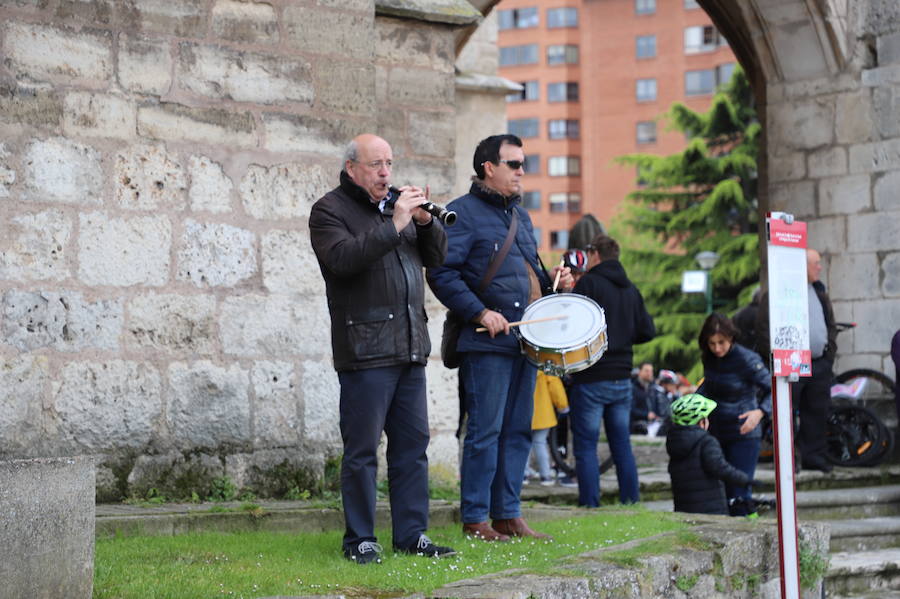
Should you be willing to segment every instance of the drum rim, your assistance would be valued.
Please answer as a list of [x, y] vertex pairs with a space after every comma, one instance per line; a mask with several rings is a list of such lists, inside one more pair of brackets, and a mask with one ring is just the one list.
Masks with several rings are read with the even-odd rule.
[[522, 316], [522, 320], [528, 320], [530, 311], [540, 304], [563, 300], [583, 303], [596, 309], [599, 316], [599, 325], [592, 327], [590, 331], [581, 335], [577, 340], [567, 340], [565, 346], [548, 346], [543, 343], [539, 344], [529, 339], [528, 334], [529, 328], [538, 324], [530, 325], [522, 325], [518, 328], [522, 341], [538, 349], [553, 350], [559, 352], [578, 348], [587, 344], [601, 333], [607, 331], [607, 326], [604, 309], [592, 298], [576, 293], [560, 293], [542, 297], [527, 306]]

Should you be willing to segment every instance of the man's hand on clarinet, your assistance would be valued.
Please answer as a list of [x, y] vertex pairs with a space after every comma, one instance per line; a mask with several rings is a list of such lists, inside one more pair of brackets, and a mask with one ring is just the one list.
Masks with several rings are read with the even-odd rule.
[[495, 311], [489, 310], [485, 310], [478, 319], [478, 323], [486, 328], [491, 338], [494, 338], [498, 333], [502, 332], [509, 335], [510, 329], [509, 323], [503, 315]]
[[407, 185], [399, 188], [400, 194], [394, 205], [392, 221], [398, 233], [404, 229], [413, 218], [418, 224], [423, 225], [428, 224], [432, 218], [432, 215], [419, 207], [428, 201], [428, 195], [427, 191], [419, 187]]

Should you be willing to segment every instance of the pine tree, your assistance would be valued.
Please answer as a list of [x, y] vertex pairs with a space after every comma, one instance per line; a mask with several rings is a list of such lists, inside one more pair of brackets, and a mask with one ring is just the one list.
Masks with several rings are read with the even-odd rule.
[[739, 306], [748, 302], [759, 276], [757, 194], [757, 153], [760, 125], [756, 119], [749, 83], [740, 67], [736, 67], [731, 80], [716, 93], [707, 113], [696, 113], [680, 103], [675, 103], [664, 116], [675, 129], [690, 138], [683, 152], [665, 156], [635, 154], [619, 157], [619, 163], [637, 166], [639, 189], [629, 195], [626, 209], [613, 226], [613, 235], [624, 240], [621, 260], [632, 280], [640, 290], [657, 327], [657, 338], [635, 348], [635, 362], [647, 360], [660, 367], [679, 370], [695, 382], [702, 374], [697, 336], [706, 316], [706, 302], [703, 294], [686, 294], [681, 291], [682, 272], [699, 269], [695, 256], [699, 251], [712, 250], [720, 256], [711, 274], [715, 310], [730, 314]]

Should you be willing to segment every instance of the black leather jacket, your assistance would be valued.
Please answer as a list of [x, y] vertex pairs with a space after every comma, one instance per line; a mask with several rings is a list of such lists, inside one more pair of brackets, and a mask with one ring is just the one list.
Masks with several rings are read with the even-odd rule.
[[334, 366], [337, 372], [414, 363], [425, 364], [431, 351], [424, 301], [423, 266], [434, 267], [442, 264], [447, 252], [447, 234], [435, 218], [427, 226], [419, 226], [412, 222], [398, 235], [391, 220], [390, 212], [381, 213], [366, 191], [357, 185], [342, 170], [340, 185], [318, 200], [312, 208], [309, 220], [310, 237], [325, 283], [331, 321]]

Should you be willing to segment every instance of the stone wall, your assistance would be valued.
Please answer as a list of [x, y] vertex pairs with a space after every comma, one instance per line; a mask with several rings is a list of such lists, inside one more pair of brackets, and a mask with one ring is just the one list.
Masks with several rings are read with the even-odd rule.
[[[211, 478], [228, 475], [237, 485], [260, 489], [272, 472], [320, 472], [327, 457], [339, 453], [336, 376], [332, 367], [324, 287], [309, 242], [307, 221], [311, 203], [336, 184], [343, 147], [357, 133], [375, 130], [391, 141], [398, 164], [395, 181], [430, 185], [438, 200], [450, 197], [454, 178], [454, 33], [457, 23], [477, 20], [478, 14], [383, 16], [370, 0], [269, 1], [201, 0], [166, 2], [158, 0], [12, 0], [0, 2], [0, 192], [3, 234], [0, 238], [0, 457], [97, 454], [100, 499], [157, 489], [202, 491]], [[429, 366], [433, 462], [455, 473], [456, 384], [434, 358]], [[439, 339], [440, 309], [431, 301], [433, 339]]]

